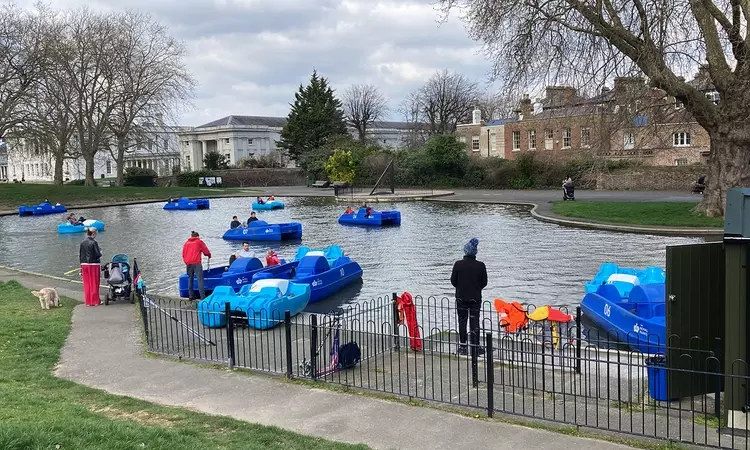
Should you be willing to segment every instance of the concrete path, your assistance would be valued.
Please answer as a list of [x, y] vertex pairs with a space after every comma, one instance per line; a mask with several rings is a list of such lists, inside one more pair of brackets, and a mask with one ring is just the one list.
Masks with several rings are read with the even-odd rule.
[[[237, 373], [148, 357], [143, 354], [141, 330], [135, 308], [127, 303], [90, 308], [80, 305], [74, 309], [72, 331], [62, 351], [61, 361], [56, 372], [57, 376], [119, 395], [124, 395], [166, 405], [187, 408], [211, 414], [224, 415], [251, 422], [276, 426], [309, 435], [350, 443], [364, 443], [376, 449], [445, 449], [472, 448], [557, 450], [561, 448], [592, 449], [628, 449], [622, 445], [496, 422], [473, 419], [434, 409], [410, 406], [364, 396], [343, 394], [291, 384], [267, 376]], [[15, 279], [30, 288], [55, 285], [61, 294], [80, 299], [82, 295], [78, 284], [0, 269], [0, 281]]]

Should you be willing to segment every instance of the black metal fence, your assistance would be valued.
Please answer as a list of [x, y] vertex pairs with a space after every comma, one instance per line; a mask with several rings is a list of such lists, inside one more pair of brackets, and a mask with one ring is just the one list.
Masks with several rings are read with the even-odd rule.
[[[292, 317], [286, 312], [238, 311], [228, 307], [210, 314], [231, 325], [213, 329], [203, 325], [195, 303], [182, 300], [146, 297], [140, 305], [149, 352], [198, 361], [225, 364], [232, 368], [256, 370], [296, 378], [315, 380], [421, 400], [483, 410], [488, 416], [502, 413], [587, 428], [719, 448], [748, 448], [747, 429], [750, 423], [733, 423], [730, 430], [721, 414], [721, 398], [735, 387], [748, 385], [747, 364], [743, 361], [732, 362], [733, 376], [723, 375], [719, 354], [704, 349], [666, 345], [679, 340], [672, 336], [662, 347], [666, 356], [684, 359], [681, 370], [666, 368], [658, 355], [647, 355], [622, 347], [628, 337], [583, 328], [580, 309], [571, 312], [571, 322], [530, 321], [525, 329], [513, 334], [500, 329], [497, 311], [486, 301], [480, 309], [481, 345], [463, 354], [458, 341], [457, 316], [453, 300], [415, 297], [417, 327], [402, 319], [393, 294], [324, 314], [303, 313]], [[691, 396], [671, 400], [665, 385], [672, 374], [687, 377], [693, 389]], [[341, 368], [343, 352], [331, 349], [355, 341], [360, 349], [360, 361], [352, 367]], [[249, 326], [275, 325], [265, 331]], [[531, 314], [536, 307], [524, 305]]]

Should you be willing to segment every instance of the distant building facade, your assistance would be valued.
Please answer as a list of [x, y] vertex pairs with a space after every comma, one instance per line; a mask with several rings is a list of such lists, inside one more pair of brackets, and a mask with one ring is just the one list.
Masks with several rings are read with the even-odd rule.
[[[292, 164], [278, 146], [283, 128], [287, 122], [285, 117], [240, 116], [232, 115], [183, 131], [179, 133], [181, 159], [184, 170], [197, 170], [202, 168], [205, 154], [209, 152], [218, 152], [226, 157], [230, 165], [236, 165], [244, 159], [266, 157], [274, 158], [282, 165], [288, 166]], [[411, 124], [400, 122], [375, 122], [368, 132], [368, 139], [381, 146], [397, 149], [405, 146], [407, 136], [412, 128]], [[351, 136], [356, 136], [356, 130], [350, 129]]]
[[[708, 134], [684, 108], [682, 104], [662, 91], [648, 86], [641, 77], [621, 77], [615, 79], [613, 89], [605, 88], [599, 95], [589, 98], [579, 97], [574, 87], [552, 86], [546, 88], [545, 97], [534, 102], [527, 96], [522, 98], [516, 111], [516, 118], [494, 126], [492, 121], [486, 123], [461, 125], [457, 131], [458, 139], [467, 143], [467, 154], [479, 156], [496, 156], [512, 159], [523, 153], [531, 152], [551, 158], [564, 160], [584, 154], [611, 159], [636, 159], [652, 166], [683, 165], [705, 162], [709, 152], [710, 142]], [[706, 70], [702, 67], [695, 79], [689, 82], [718, 103], [718, 94], [708, 80]], [[498, 155], [484, 150], [492, 144], [497, 149], [499, 127], [503, 127], [503, 155]], [[494, 142], [486, 136], [492, 136], [492, 128], [496, 128]]]

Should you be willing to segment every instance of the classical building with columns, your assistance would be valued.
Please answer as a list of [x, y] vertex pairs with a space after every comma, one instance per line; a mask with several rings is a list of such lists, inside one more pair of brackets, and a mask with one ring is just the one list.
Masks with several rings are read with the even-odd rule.
[[180, 134], [190, 131], [193, 127], [179, 126], [168, 126], [164, 125], [156, 126], [150, 125], [149, 129], [134, 147], [126, 155], [124, 161], [126, 168], [133, 167], [152, 169], [160, 176], [167, 176], [182, 170], [181, 157], [181, 147]]
[[[240, 160], [267, 156], [277, 158], [283, 166], [292, 164], [279, 149], [277, 144], [281, 139], [281, 133], [287, 118], [280, 117], [241, 116], [231, 115], [179, 133], [183, 170], [197, 170], [203, 167], [203, 158], [207, 152], [218, 152], [226, 157], [230, 165], [236, 165]], [[380, 146], [398, 149], [405, 145], [411, 130], [411, 124], [402, 122], [376, 122], [368, 134], [369, 139]], [[356, 130], [350, 129], [351, 135], [356, 136]]]

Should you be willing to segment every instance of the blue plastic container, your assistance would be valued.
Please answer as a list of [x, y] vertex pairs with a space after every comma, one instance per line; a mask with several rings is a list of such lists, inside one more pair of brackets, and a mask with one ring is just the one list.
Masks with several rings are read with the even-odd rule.
[[676, 399], [670, 399], [668, 395], [667, 384], [667, 370], [665, 358], [653, 357], [646, 359], [647, 372], [649, 393], [650, 397], [657, 401], [671, 401]]

